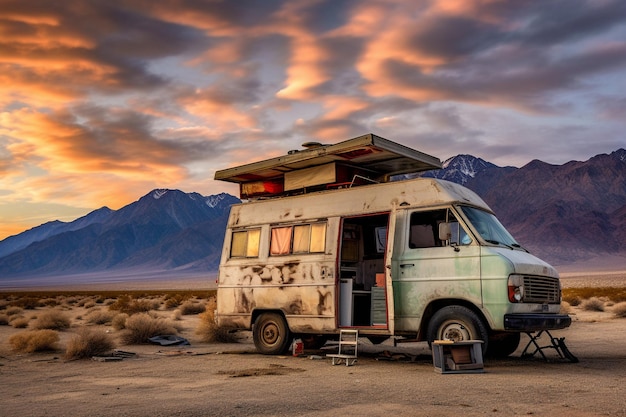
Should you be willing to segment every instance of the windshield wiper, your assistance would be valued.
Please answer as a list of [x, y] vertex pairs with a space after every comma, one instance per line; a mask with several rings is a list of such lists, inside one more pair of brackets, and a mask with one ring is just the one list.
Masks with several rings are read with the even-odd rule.
[[518, 248], [528, 253], [529, 253], [531, 252], [524, 247], [517, 243], [513, 243], [512, 246], [516, 248]]
[[513, 250], [514, 249], [513, 246], [511, 246], [507, 244], [500, 242], [496, 240], [489, 239], [485, 239], [486, 242], [496, 245], [502, 245], [508, 247], [508, 248]]

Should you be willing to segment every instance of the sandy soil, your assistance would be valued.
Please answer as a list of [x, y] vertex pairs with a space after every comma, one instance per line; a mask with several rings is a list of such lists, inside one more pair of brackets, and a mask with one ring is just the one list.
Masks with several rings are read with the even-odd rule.
[[[366, 340], [361, 341], [359, 359], [354, 366], [332, 366], [324, 351], [306, 351], [304, 357], [256, 355], [248, 333], [243, 333], [239, 343], [223, 344], [200, 343], [195, 331], [199, 320], [197, 316], [181, 316], [182, 335], [192, 343], [189, 347], [163, 347], [159, 345], [119, 345], [119, 349], [136, 354], [118, 362], [103, 362], [91, 360], [64, 361], [63, 346], [83, 322], [87, 311], [77, 306], [71, 310], [73, 327], [62, 332], [58, 352], [18, 354], [10, 351], [9, 336], [23, 330], [0, 325], [0, 415], [5, 416], [293, 416], [452, 416], [515, 416], [519, 415], [556, 416], [626, 416], [626, 319], [615, 318], [608, 307], [606, 312], [587, 312], [572, 308], [573, 325], [569, 329], [553, 333], [557, 337], [564, 337], [570, 350], [579, 358], [579, 364], [561, 360], [554, 349], [546, 349], [547, 362], [539, 357], [523, 358], [519, 355], [528, 339], [524, 336], [517, 353], [506, 359], [485, 359], [485, 373], [473, 374], [443, 375], [435, 372], [430, 351], [425, 343], [372, 345]], [[24, 314], [36, 314], [40, 311], [25, 310]], [[172, 312], [162, 311], [163, 316], [171, 316]]]

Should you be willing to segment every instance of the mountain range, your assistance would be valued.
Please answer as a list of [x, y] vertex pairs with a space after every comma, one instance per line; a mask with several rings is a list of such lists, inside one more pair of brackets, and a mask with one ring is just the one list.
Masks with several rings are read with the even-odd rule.
[[91, 272], [108, 271], [112, 273], [132, 268], [158, 271], [169, 270], [191, 271], [196, 270], [215, 270], [219, 262], [229, 207], [240, 200], [226, 193], [206, 197], [196, 193], [187, 193], [177, 190], [166, 190], [156, 189], [134, 202], [116, 211], [104, 207], [69, 223], [56, 221], [47, 223], [6, 239], [0, 242], [0, 276], [70, 275]]
[[[154, 271], [174, 271], [181, 274], [196, 272], [215, 273], [219, 263], [229, 207], [241, 200], [226, 193], [209, 196], [175, 190], [156, 189], [118, 211], [103, 207], [69, 223], [52, 221], [0, 241], [0, 279], [40, 276], [64, 276], [100, 272], [115, 275], [131, 270]], [[523, 246], [555, 266], [609, 257], [626, 260], [626, 150], [620, 149], [610, 154], [598, 155], [584, 162], [572, 161], [562, 165], [553, 165], [535, 160], [520, 168], [498, 166], [471, 155], [458, 155], [444, 162], [442, 170], [424, 172], [420, 176], [440, 178], [462, 184], [478, 193], [496, 213], [501, 221]]]

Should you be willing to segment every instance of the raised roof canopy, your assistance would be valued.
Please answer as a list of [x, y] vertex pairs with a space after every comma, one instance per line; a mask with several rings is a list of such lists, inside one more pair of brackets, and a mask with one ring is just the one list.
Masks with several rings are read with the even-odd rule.
[[298, 193], [323, 189], [359, 185], [367, 183], [387, 181], [390, 176], [442, 168], [440, 160], [434, 157], [372, 134], [368, 134], [335, 144], [329, 145], [314, 143], [306, 143], [303, 150], [291, 151], [286, 155], [244, 165], [216, 171], [215, 179], [240, 184], [240, 198], [267, 197]]

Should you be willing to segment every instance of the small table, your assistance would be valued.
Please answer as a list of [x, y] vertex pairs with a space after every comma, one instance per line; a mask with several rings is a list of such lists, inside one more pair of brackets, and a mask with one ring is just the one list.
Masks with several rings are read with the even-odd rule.
[[482, 340], [453, 341], [447, 340], [435, 340], [432, 344], [433, 363], [436, 372], [442, 373], [480, 373], [484, 372], [482, 353]]

